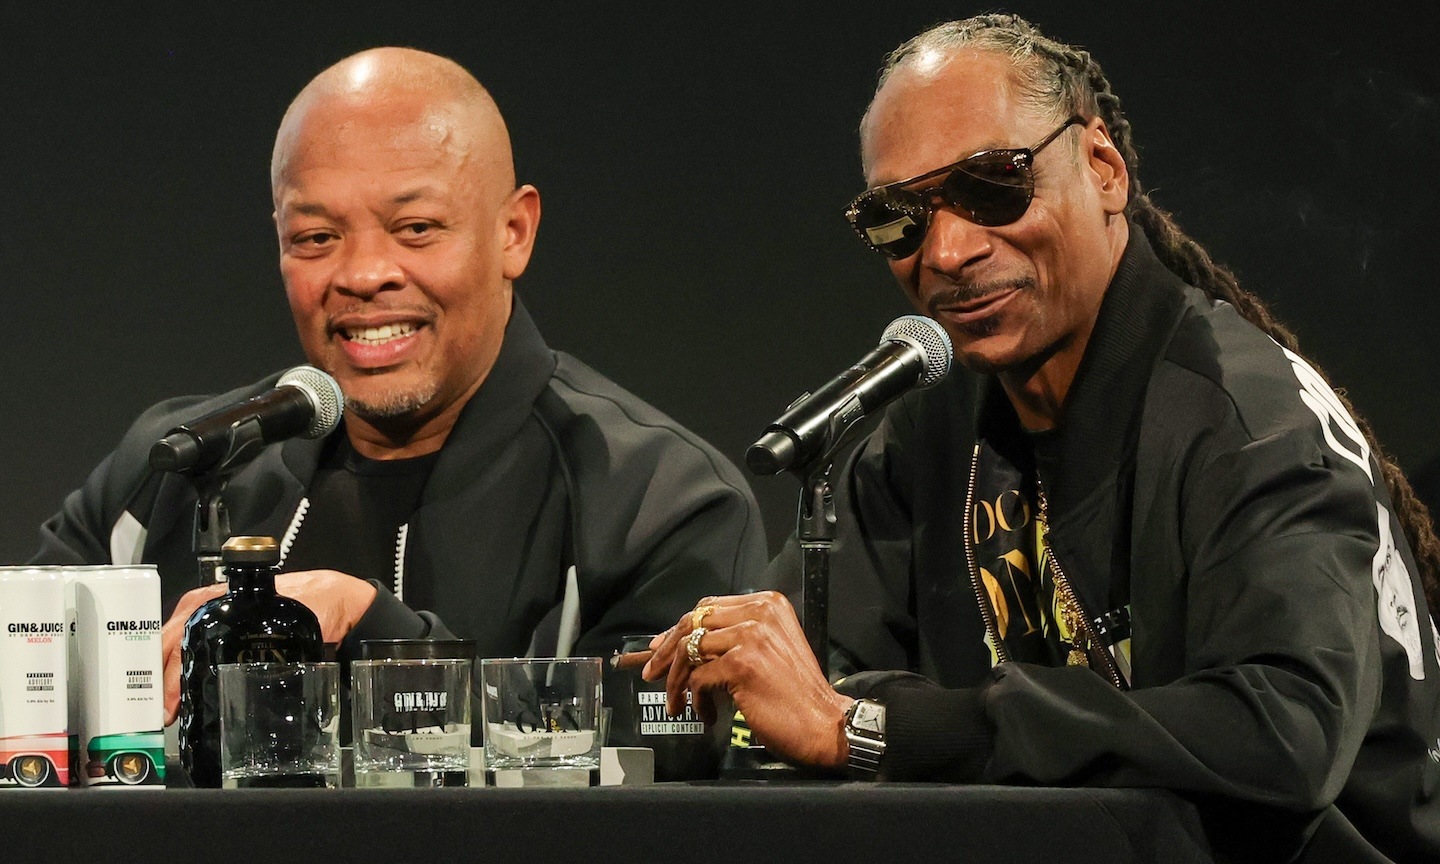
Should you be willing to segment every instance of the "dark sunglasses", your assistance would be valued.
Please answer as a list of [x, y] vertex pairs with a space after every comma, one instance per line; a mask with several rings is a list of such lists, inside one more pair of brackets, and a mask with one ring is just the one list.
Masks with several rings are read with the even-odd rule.
[[[916, 253], [923, 242], [934, 210], [942, 205], [957, 209], [969, 220], [981, 226], [999, 226], [1016, 222], [1026, 212], [1034, 194], [1033, 162], [1037, 154], [1073, 125], [1085, 125], [1085, 118], [1075, 115], [1031, 148], [983, 150], [957, 162], [908, 179], [867, 190], [855, 198], [846, 209], [845, 218], [868, 247], [894, 260], [904, 259]], [[916, 190], [903, 188], [942, 175], [941, 183]]]

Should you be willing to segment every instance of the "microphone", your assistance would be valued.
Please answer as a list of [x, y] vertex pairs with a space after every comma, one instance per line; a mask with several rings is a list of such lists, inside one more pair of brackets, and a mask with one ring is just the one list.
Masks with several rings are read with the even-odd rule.
[[150, 448], [149, 461], [152, 470], [199, 475], [218, 467], [222, 471], [244, 463], [255, 456], [266, 445], [294, 437], [318, 438], [328, 434], [338, 425], [344, 406], [343, 394], [334, 378], [315, 367], [304, 365], [285, 371], [271, 390], [237, 404], [217, 410], [175, 428]]
[[817, 457], [828, 455], [846, 441], [848, 433], [865, 418], [914, 387], [930, 387], [948, 374], [953, 354], [951, 342], [945, 330], [931, 318], [908, 314], [893, 321], [884, 331], [880, 344], [854, 365], [813, 393], [802, 394], [746, 452], [746, 465], [757, 475], [772, 475], [788, 469], [804, 471]]

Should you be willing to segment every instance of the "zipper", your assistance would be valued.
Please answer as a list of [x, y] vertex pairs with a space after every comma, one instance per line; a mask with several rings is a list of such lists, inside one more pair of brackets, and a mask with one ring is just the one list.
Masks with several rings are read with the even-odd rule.
[[1036, 485], [1041, 517], [1045, 521], [1046, 528], [1042, 541], [1055, 582], [1056, 591], [1060, 594], [1062, 611], [1072, 635], [1072, 649], [1067, 659], [1067, 665], [1083, 665], [1090, 668], [1093, 659], [1098, 658], [1102, 667], [1101, 672], [1117, 689], [1123, 690], [1127, 688], [1107, 648], [1096, 635], [1091, 623], [1092, 619], [1074, 591], [1050, 542], [1049, 533], [1048, 499], [1038, 478]]
[[399, 528], [397, 534], [395, 557], [394, 582], [394, 593], [397, 599], [404, 601], [404, 572], [405, 560], [408, 538], [408, 523], [404, 523]]
[[302, 497], [282, 538], [280, 545], [280, 564], [283, 566], [294, 543], [308, 511], [310, 504], [308, 497]]
[[[408, 542], [408, 522], [398, 527], [395, 550], [395, 568], [392, 575], [393, 592], [397, 598], [403, 601], [405, 560]], [[310, 506], [309, 497], [302, 497], [280, 544], [280, 564], [283, 566], [300, 531]]]
[[978, 463], [980, 455], [981, 445], [977, 443], [973, 451], [965, 502], [965, 510], [963, 522], [965, 552], [971, 584], [989, 637], [999, 663], [1009, 662], [1011, 658], [1000, 634], [995, 613], [978, 571], [972, 539], [974, 535], [974, 497], [976, 488]]

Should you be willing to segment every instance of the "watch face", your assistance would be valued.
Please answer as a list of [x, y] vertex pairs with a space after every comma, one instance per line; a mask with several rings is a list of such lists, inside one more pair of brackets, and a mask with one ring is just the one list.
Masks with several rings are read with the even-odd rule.
[[876, 735], [883, 735], [885, 730], [885, 705], [869, 700], [861, 700], [857, 703], [849, 725], [855, 730], [872, 733]]

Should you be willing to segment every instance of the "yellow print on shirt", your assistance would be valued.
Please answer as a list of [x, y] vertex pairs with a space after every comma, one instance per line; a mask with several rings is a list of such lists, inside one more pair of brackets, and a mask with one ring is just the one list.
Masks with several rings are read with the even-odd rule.
[[[1015, 624], [1018, 629], [1023, 620], [1023, 629], [1012, 633], [1011, 626], [1012, 613], [1008, 600], [1009, 595], [1019, 598], [1026, 596], [1023, 592], [1032, 592], [1033, 578], [1030, 561], [1021, 549], [1013, 549], [996, 558], [996, 565], [999, 575], [983, 567], [979, 569], [997, 619], [997, 629], [1006, 636], [1032, 634], [1043, 625], [1043, 621], [1038, 623], [1023, 600], [1017, 604], [1019, 614]], [[1000, 579], [1004, 579], [1011, 589], [1008, 595], [1001, 586]]]
[[994, 537], [997, 532], [1010, 532], [1022, 530], [1029, 524], [1031, 516], [1031, 507], [1029, 501], [1017, 490], [1010, 490], [996, 497], [994, 502], [979, 500], [975, 502], [972, 514], [972, 542], [976, 544], [984, 543]]
[[998, 631], [1003, 634], [1007, 632], [1010, 614], [1007, 599], [1004, 594], [997, 579], [988, 569], [981, 567], [979, 571], [988, 595], [990, 603], [996, 619], [996, 626]]
[[[990, 499], [976, 499], [970, 512], [969, 539], [984, 553], [985, 565], [976, 564], [975, 570], [993, 615], [994, 635], [1009, 647], [1011, 654], [1032, 662], [1040, 660], [1046, 652], [1043, 642], [1053, 639], [1050, 575], [1048, 568], [1048, 554], [1043, 535], [1043, 518], [1031, 499], [1017, 489], [1010, 489]], [[984, 640], [994, 665], [1000, 661], [988, 627]]]

